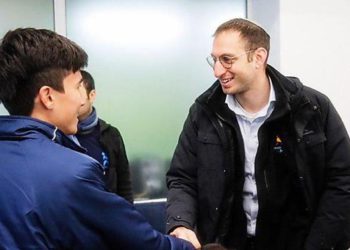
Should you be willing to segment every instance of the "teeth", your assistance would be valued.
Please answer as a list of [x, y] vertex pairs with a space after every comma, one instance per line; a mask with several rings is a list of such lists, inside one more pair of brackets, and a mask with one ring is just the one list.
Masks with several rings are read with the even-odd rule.
[[221, 82], [225, 84], [234, 79], [232, 78], [228, 78], [230, 79], [224, 79], [220, 80], [223, 81]]

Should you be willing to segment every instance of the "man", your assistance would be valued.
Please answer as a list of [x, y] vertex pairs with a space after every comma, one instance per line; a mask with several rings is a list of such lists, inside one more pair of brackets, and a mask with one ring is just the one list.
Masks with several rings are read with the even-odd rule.
[[169, 188], [167, 210], [167, 231], [179, 238], [187, 239], [197, 245], [213, 242], [217, 242], [227, 247], [237, 249], [281, 250], [322, 249], [346, 249], [345, 245], [349, 239], [345, 232], [350, 223], [350, 142], [345, 128], [334, 107], [326, 96], [303, 85], [297, 78], [286, 77], [267, 64], [269, 49], [269, 35], [259, 26], [245, 19], [234, 19], [221, 24], [215, 32], [211, 55], [207, 59], [214, 72], [217, 81], [194, 102], [185, 123], [167, 177], [167, 184]]
[[87, 64], [87, 55], [79, 46], [67, 39], [49, 30], [26, 28], [7, 32], [0, 45], [0, 99], [11, 115], [0, 117], [0, 236], [0, 249], [160, 249], [194, 249], [190, 243], [163, 235], [153, 229], [128, 201], [107, 191], [103, 179], [103, 168], [98, 162], [83, 153], [83, 149], [77, 146], [67, 135], [76, 134], [79, 108], [84, 104], [81, 73], [79, 69]]
[[129, 164], [127, 158], [123, 141], [120, 133], [118, 129], [108, 124], [103, 120], [97, 117], [96, 109], [92, 106], [96, 97], [96, 93], [94, 79], [87, 71], [81, 70], [81, 72], [86, 100], [85, 104], [81, 108], [79, 114], [78, 132], [76, 136], [81, 146], [87, 149], [87, 154], [95, 159], [103, 166], [106, 179], [106, 184], [109, 190], [117, 194], [132, 203], [133, 199], [130, 176]]

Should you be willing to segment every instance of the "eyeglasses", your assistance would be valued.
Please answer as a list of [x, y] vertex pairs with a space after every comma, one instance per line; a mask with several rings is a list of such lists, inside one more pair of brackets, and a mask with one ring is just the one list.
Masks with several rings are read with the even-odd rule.
[[217, 61], [218, 60], [219, 60], [222, 66], [226, 69], [230, 69], [232, 66], [240, 57], [249, 53], [256, 50], [257, 49], [251, 49], [237, 56], [224, 55], [220, 56], [217, 58], [211, 55], [209, 55], [206, 59], [206, 60], [211, 67], [214, 68]]

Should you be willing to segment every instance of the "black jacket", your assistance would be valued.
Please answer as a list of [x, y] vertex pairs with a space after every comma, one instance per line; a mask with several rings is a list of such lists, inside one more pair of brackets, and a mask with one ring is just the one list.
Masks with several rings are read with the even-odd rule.
[[110, 191], [115, 193], [121, 196], [127, 200], [132, 203], [133, 202], [133, 198], [131, 181], [129, 165], [127, 157], [123, 140], [120, 133], [117, 128], [112, 126], [101, 119], [99, 119], [100, 133], [100, 142], [102, 147], [107, 153], [109, 157], [109, 167], [106, 173], [107, 182], [106, 184]]
[[[276, 93], [276, 102], [274, 111], [259, 129], [259, 145], [255, 162], [255, 171], [259, 205], [256, 229], [257, 250], [340, 249], [346, 249], [344, 245], [348, 242], [346, 231], [350, 223], [350, 142], [345, 128], [334, 107], [326, 96], [301, 84], [297, 78], [285, 77], [268, 65], [267, 73], [271, 79]], [[225, 104], [225, 95], [222, 91], [220, 84], [216, 82], [198, 98], [191, 108], [185, 123], [167, 175], [167, 184], [169, 189], [167, 208], [167, 230], [170, 231], [179, 225], [195, 230], [202, 244], [218, 241], [224, 245], [238, 249], [244, 249], [246, 234], [246, 222], [242, 202], [242, 193], [244, 181], [244, 151], [242, 135], [234, 113]]]

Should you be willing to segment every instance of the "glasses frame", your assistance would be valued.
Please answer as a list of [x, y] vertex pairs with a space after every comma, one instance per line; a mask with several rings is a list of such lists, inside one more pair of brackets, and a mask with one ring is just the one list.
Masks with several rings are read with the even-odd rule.
[[[251, 49], [244, 52], [245, 53], [240, 54], [237, 56], [222, 55], [217, 58], [212, 55], [207, 56], [206, 59], [207, 63], [214, 69], [216, 63], [217, 63], [218, 60], [222, 66], [226, 69], [230, 69], [234, 63], [234, 61], [237, 61], [240, 57], [256, 50], [258, 49], [256, 47], [255, 49]], [[230, 62], [228, 64], [227, 62], [223, 62], [223, 57], [228, 57], [230, 58]]]

